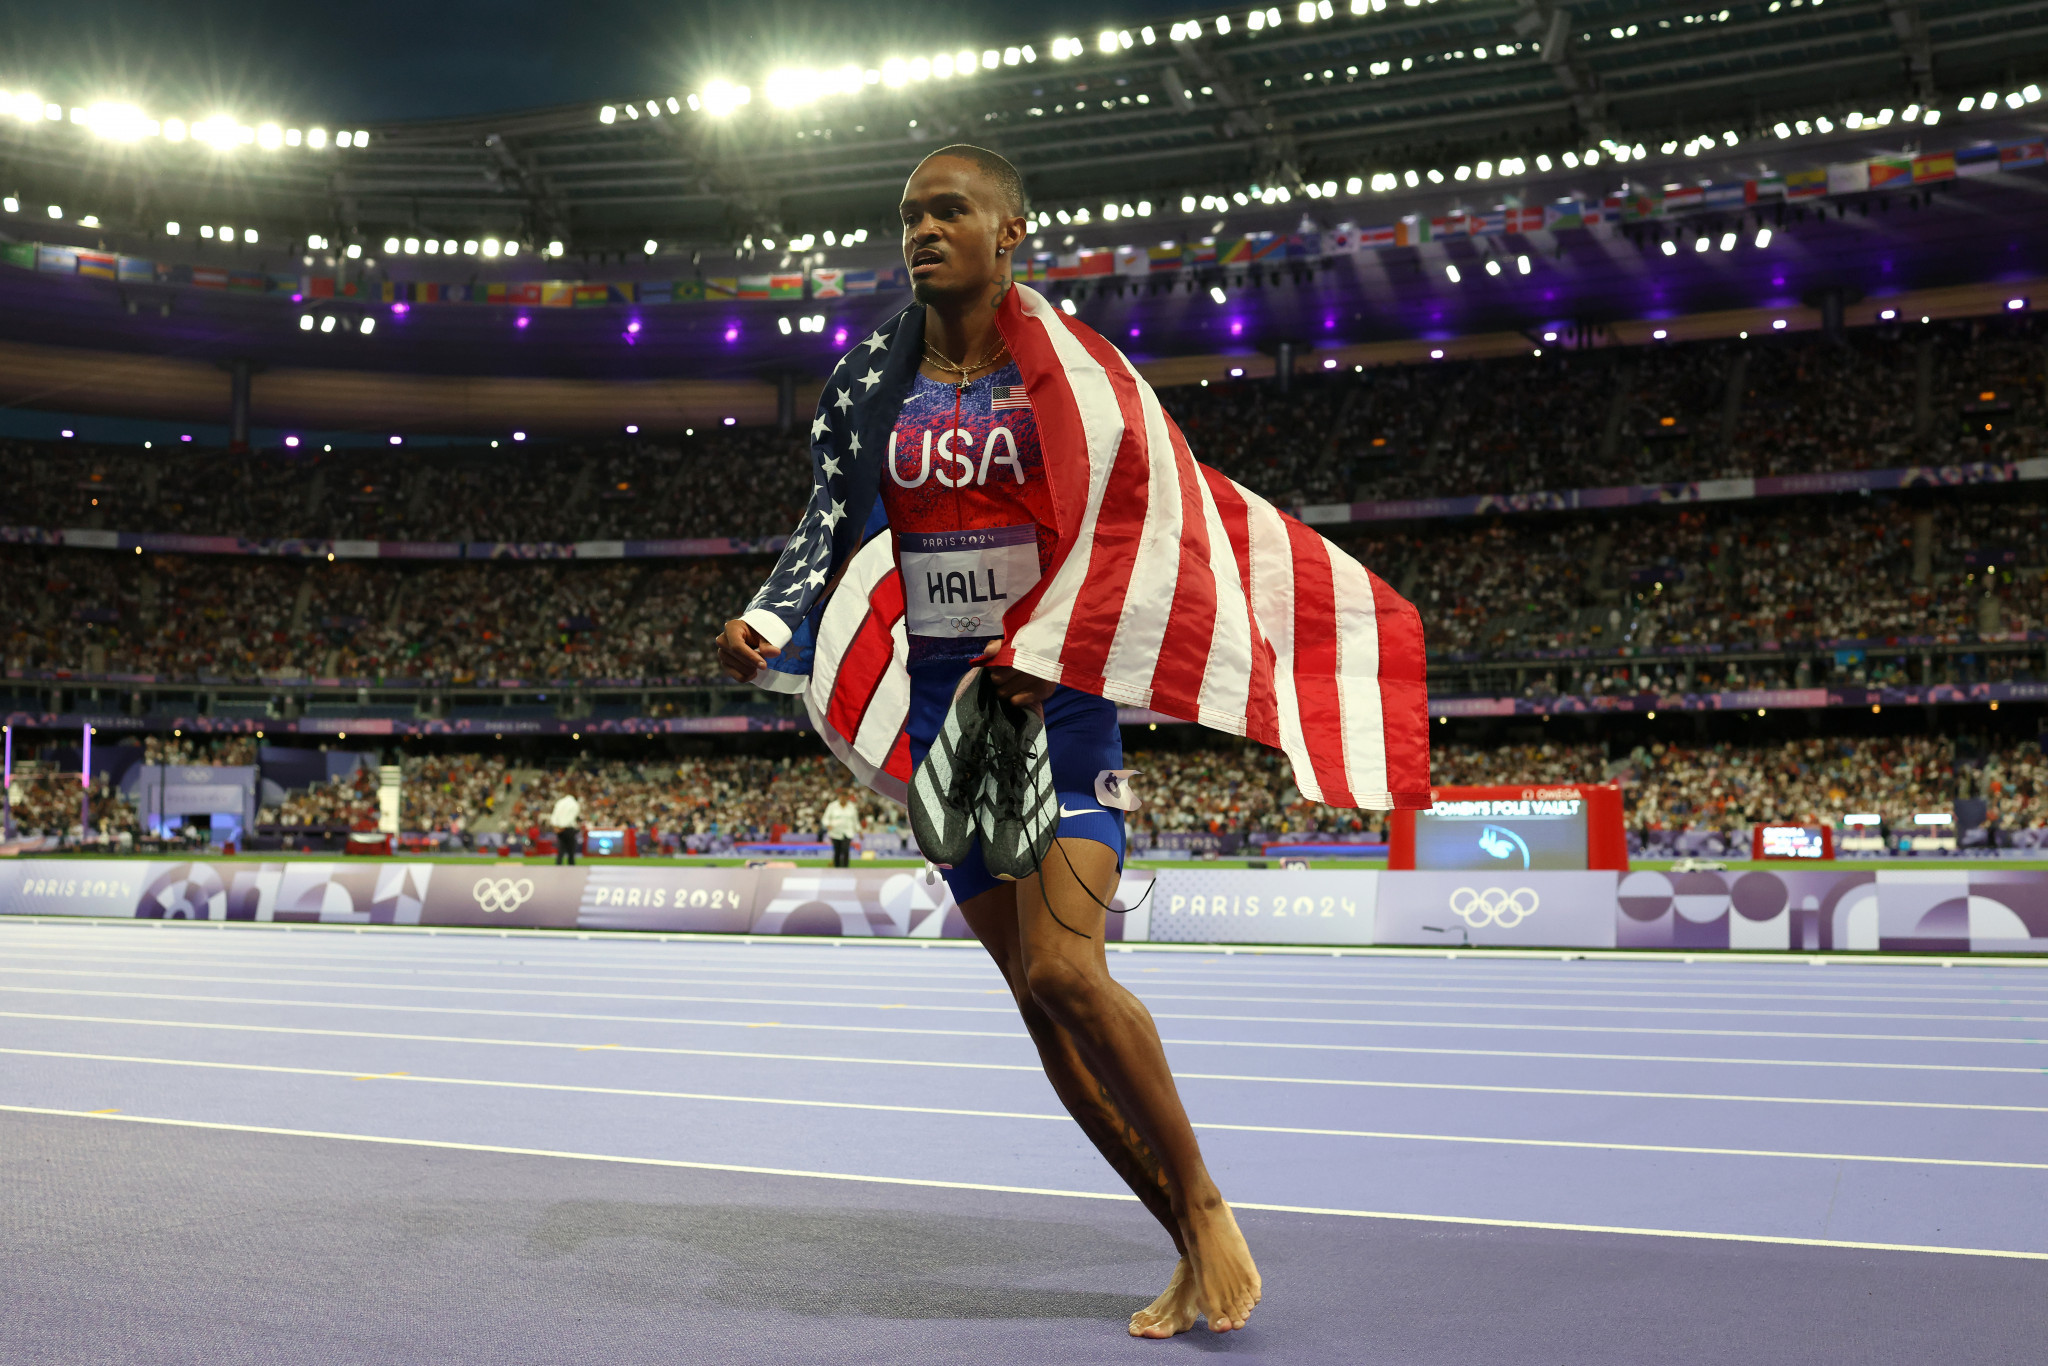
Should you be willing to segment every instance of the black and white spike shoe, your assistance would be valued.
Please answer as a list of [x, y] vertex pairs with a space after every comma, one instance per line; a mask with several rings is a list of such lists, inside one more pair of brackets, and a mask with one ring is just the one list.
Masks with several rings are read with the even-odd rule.
[[911, 779], [909, 809], [913, 835], [921, 852], [931, 863], [944, 867], [960, 866], [970, 853], [976, 832], [975, 809], [983, 787], [989, 716], [997, 702], [981, 668], [966, 673], [941, 728]]
[[984, 863], [992, 877], [1007, 881], [1022, 880], [1037, 872], [1053, 844], [1058, 827], [1058, 798], [1052, 782], [1045, 725], [1039, 709], [1019, 707], [998, 700], [987, 721], [987, 760], [974, 817], [981, 836]]

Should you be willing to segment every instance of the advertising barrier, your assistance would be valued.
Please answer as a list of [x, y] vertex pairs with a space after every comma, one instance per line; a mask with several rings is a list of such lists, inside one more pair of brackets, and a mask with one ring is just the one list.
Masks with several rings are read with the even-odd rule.
[[[1690, 951], [2048, 953], [2048, 872], [1963, 866], [1876, 872], [1788, 866], [1741, 872], [1259, 870], [1183, 868], [1126, 871], [1104, 931], [1110, 941], [1200, 944], [1558, 948]], [[941, 939], [970, 937], [945, 884], [918, 869], [742, 868], [619, 864], [565, 867], [472, 863], [63, 859], [28, 857], [0, 861], [0, 914], [366, 925], [494, 927]]]

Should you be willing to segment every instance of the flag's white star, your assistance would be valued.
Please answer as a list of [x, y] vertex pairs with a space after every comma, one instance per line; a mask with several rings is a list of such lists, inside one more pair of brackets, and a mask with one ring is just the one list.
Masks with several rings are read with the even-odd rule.
[[848, 390], [843, 389], [838, 392], [838, 396], [833, 405], [843, 412], [852, 405]]
[[845, 504], [834, 499], [830, 512], [821, 515], [821, 519], [827, 527], [836, 528], [837, 523], [845, 516]]
[[887, 336], [878, 331], [867, 338], [863, 344], [872, 352], [881, 350], [886, 347], [888, 340]]
[[860, 434], [856, 431], [850, 435], [849, 442], [849, 449], [850, 453], [857, 456], [860, 452]]
[[826, 573], [822, 568], [814, 571], [807, 577], [806, 582], [808, 586], [813, 588], [822, 586], [826, 580]]
[[879, 372], [871, 367], [867, 373], [860, 377], [860, 381], [870, 390], [881, 381], [882, 377]]
[[828, 477], [838, 477], [841, 472], [841, 466], [835, 454], [828, 453], [822, 460], [822, 468]]
[[812, 435], [814, 440], [822, 438], [829, 432], [830, 428], [829, 420], [825, 414], [821, 412], [814, 419], [812, 426]]

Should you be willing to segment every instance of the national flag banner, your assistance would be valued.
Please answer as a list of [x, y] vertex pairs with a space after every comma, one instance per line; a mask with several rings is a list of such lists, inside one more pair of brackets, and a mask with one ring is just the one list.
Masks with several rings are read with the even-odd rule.
[[1215, 238], [1211, 237], [1196, 243], [1189, 244], [1185, 252], [1186, 263], [1194, 266], [1215, 265], [1218, 260], [1218, 246]]
[[569, 308], [574, 306], [576, 301], [576, 286], [574, 282], [558, 281], [541, 282], [541, 306], [553, 308]]
[[1149, 261], [1145, 252], [1137, 248], [1126, 246], [1115, 249], [1114, 258], [1114, 273], [1120, 276], [1140, 276], [1149, 273]]
[[1085, 277], [1108, 276], [1114, 273], [1115, 265], [1115, 252], [1108, 250], [1083, 250], [1080, 254], [1080, 276]]
[[1786, 189], [1783, 174], [1775, 172], [1765, 172], [1758, 177], [1756, 183], [1759, 196], [1772, 196], [1783, 197]]
[[1995, 142], [1985, 141], [1959, 148], [1955, 153], [1956, 173], [1960, 178], [1997, 173], [2001, 168], [1999, 149]]
[[1542, 209], [1544, 226], [1551, 231], [1581, 228], [1586, 225], [1582, 207], [1576, 203], [1566, 202], [1546, 206]]
[[147, 259], [128, 256], [119, 256], [117, 264], [117, 278], [124, 282], [152, 283], [155, 278], [155, 264]]
[[1680, 187], [1666, 187], [1662, 197], [1663, 211], [1667, 213], [1686, 211], [1701, 208], [1704, 202], [1704, 186], [1682, 186]]
[[1412, 246], [1432, 240], [1432, 224], [1431, 219], [1417, 215], [1406, 215], [1396, 224], [1396, 244], [1400, 246]]
[[1710, 210], [1725, 210], [1745, 207], [1754, 203], [1756, 199], [1756, 183], [1751, 180], [1715, 183], [1704, 188], [1702, 199], [1703, 207]]
[[1249, 239], [1242, 237], [1219, 239], [1215, 244], [1217, 263], [1226, 265], [1245, 263], [1252, 259], [1252, 245]]
[[[360, 281], [349, 281], [340, 290], [341, 295], [348, 298], [367, 297], [364, 284]], [[284, 277], [272, 276], [272, 289], [286, 288], [290, 287], [288, 283], [284, 285], [280, 284]]]
[[611, 286], [601, 283], [579, 283], [574, 286], [573, 299], [573, 306], [578, 308], [606, 306], [611, 302]]
[[[48, 244], [38, 244], [36, 251], [36, 270], [44, 273], [75, 274], [77, 269], [77, 253], [73, 248]], [[225, 285], [225, 275], [223, 271], [221, 284]]]
[[1500, 235], [1507, 231], [1505, 210], [1497, 210], [1480, 215], [1470, 215], [1473, 235]]
[[1250, 259], [1255, 262], [1272, 258], [1276, 255], [1284, 252], [1286, 242], [1279, 235], [1269, 232], [1263, 232], [1249, 235], [1246, 240], [1249, 245]]
[[1358, 241], [1361, 248], [1368, 250], [1379, 250], [1396, 245], [1397, 230], [1395, 225], [1391, 225], [1365, 227], [1358, 230]]
[[768, 297], [777, 300], [803, 299], [804, 295], [804, 276], [800, 273], [774, 273], [769, 276]]
[[[1003, 297], [996, 320], [1038, 413], [1046, 480], [1077, 495], [1059, 514], [1059, 543], [1038, 585], [1006, 606], [996, 664], [1105, 698], [1243, 736], [1285, 752], [1302, 798], [1351, 809], [1425, 808], [1430, 800], [1425, 640], [1417, 610], [1339, 547], [1216, 470], [1201, 465], [1148, 383], [1114, 346], [1023, 285]], [[813, 496], [780, 558], [743, 618], [781, 651], [755, 683], [800, 696], [821, 738], [862, 783], [897, 801], [906, 800], [913, 771], [905, 732], [912, 689], [903, 656], [905, 597], [893, 536], [875, 491], [892, 429], [923, 354], [923, 316], [905, 312], [879, 326], [826, 382], [812, 427]]]
[[1914, 158], [1912, 164], [1912, 177], [1915, 184], [1951, 180], [1956, 178], [1956, 160], [1952, 150], [1925, 154]]
[[1023, 279], [1034, 281], [1048, 279], [1054, 260], [1053, 254], [1048, 252], [1038, 252], [1032, 254], [1026, 262]]
[[1049, 270], [1047, 278], [1056, 280], [1080, 278], [1081, 270], [1081, 254], [1077, 252], [1058, 254]]
[[414, 282], [413, 298], [416, 303], [441, 303], [443, 286], [436, 282]]
[[191, 283], [194, 287], [224, 289], [228, 287], [228, 272], [218, 268], [194, 266], [191, 272]]
[[843, 279], [846, 271], [842, 268], [814, 267], [810, 274], [811, 297], [815, 299], [831, 299], [844, 297]]
[[85, 250], [79, 250], [76, 254], [76, 271], [83, 276], [111, 280], [116, 278], [116, 257], [113, 253]]
[[1304, 260], [1320, 259], [1323, 254], [1323, 235], [1319, 232], [1302, 232], [1288, 235], [1284, 240], [1284, 254], [1287, 259]]
[[765, 300], [771, 297], [771, 277], [765, 273], [753, 275], [743, 275], [738, 278], [738, 286], [737, 297], [742, 300]]
[[851, 269], [846, 272], [844, 286], [848, 295], [877, 292], [878, 284], [876, 273], [873, 269]]
[[1184, 262], [1183, 250], [1178, 243], [1167, 243], [1148, 248], [1149, 268], [1151, 272], [1173, 272], [1181, 269]]
[[309, 276], [304, 279], [304, 291], [307, 297], [317, 299], [335, 297], [335, 279], [331, 276]]
[[1870, 187], [1870, 166], [1866, 160], [1848, 163], [1830, 164], [1827, 168], [1827, 193], [1831, 195], [1851, 194], [1867, 191]]
[[1787, 199], [1799, 199], [1825, 196], [1827, 192], [1827, 171], [1824, 166], [1785, 174], [1785, 195]]
[[992, 411], [1017, 410], [1027, 410], [1030, 406], [1025, 388], [1020, 385], [1015, 386], [995, 386], [992, 390]]
[[2002, 172], [2037, 167], [2048, 164], [2048, 141], [2035, 140], [2001, 145], [1999, 149], [1999, 164]]
[[1326, 252], [1331, 255], [1347, 255], [1354, 254], [1359, 250], [1358, 230], [1355, 223], [1347, 222], [1340, 224], [1326, 236], [1325, 245]]
[[488, 284], [485, 288], [484, 302], [495, 306], [507, 303], [509, 286], [501, 281]]
[[739, 277], [706, 277], [703, 281], [704, 295], [709, 300], [735, 299], [739, 296]]
[[637, 302], [645, 304], [666, 304], [672, 301], [672, 284], [666, 281], [650, 282], [643, 281], [635, 284], [634, 288]]
[[1912, 161], [1909, 157], [1888, 155], [1872, 158], [1869, 162], [1869, 188], [1875, 190], [1909, 182], [1912, 175]]
[[1539, 206], [1523, 206], [1504, 209], [1504, 231], [1511, 233], [1528, 233], [1542, 230], [1544, 226], [1545, 210]]
[[248, 272], [232, 272], [228, 279], [228, 288], [235, 291], [261, 293], [268, 293], [269, 282], [267, 274]]
[[36, 244], [29, 242], [0, 242], [0, 263], [24, 269], [34, 269], [36, 265]]
[[1453, 213], [1445, 216], [1434, 217], [1429, 220], [1432, 238], [1443, 238], [1458, 235], [1469, 235], [1469, 228], [1462, 213]]
[[706, 297], [704, 281], [700, 278], [693, 278], [688, 280], [676, 281], [672, 283], [672, 297], [675, 302], [702, 302]]

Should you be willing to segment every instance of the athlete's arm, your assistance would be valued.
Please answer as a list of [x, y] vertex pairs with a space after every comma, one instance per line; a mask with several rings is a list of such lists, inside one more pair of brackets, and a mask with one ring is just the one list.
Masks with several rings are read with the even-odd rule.
[[[1020, 707], [1042, 704], [1057, 688], [1057, 683], [1035, 677], [1009, 665], [989, 668], [989, 676], [1000, 697]], [[980, 662], [994, 657], [1002, 648], [1005, 640], [998, 638], [989, 645], [975, 661]]]
[[779, 655], [781, 649], [769, 643], [750, 625], [742, 619], [734, 619], [727, 622], [714, 642], [721, 670], [737, 681], [751, 681], [766, 665], [766, 659]]

